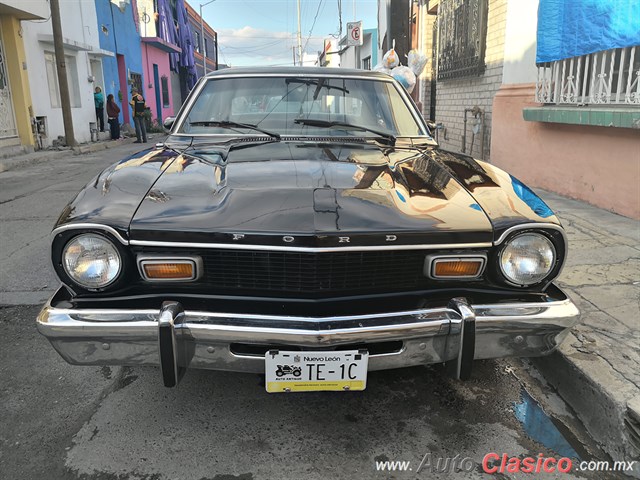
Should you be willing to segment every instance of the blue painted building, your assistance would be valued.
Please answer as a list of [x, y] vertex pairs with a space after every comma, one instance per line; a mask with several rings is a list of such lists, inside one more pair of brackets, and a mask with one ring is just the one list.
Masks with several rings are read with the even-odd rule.
[[95, 0], [100, 44], [100, 48], [115, 53], [114, 57], [103, 57], [102, 64], [102, 79], [104, 86], [103, 90], [106, 98], [108, 94], [113, 94], [121, 109], [120, 118], [120, 123], [132, 124], [132, 113], [129, 104], [132, 88], [137, 88], [140, 92], [144, 92], [143, 88], [145, 84], [139, 28], [136, 0]]

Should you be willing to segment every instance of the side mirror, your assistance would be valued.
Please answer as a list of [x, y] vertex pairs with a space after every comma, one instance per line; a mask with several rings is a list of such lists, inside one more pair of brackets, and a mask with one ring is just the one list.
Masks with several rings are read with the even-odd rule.
[[168, 116], [163, 122], [163, 126], [164, 130], [168, 133], [170, 132], [175, 122], [176, 118], [177, 117]]

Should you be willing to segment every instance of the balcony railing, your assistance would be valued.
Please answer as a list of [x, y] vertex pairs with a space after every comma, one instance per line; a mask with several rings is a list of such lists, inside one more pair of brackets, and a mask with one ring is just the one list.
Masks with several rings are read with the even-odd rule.
[[560, 104], [579, 105], [640, 105], [640, 46], [628, 47], [598, 52], [586, 55], [543, 64], [538, 67], [538, 75], [536, 85], [536, 101], [540, 103], [562, 105]]

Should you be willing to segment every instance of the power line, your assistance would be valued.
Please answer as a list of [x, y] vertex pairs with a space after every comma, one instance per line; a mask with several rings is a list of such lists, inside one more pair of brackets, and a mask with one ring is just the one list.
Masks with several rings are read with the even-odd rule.
[[324, 0], [320, 0], [311, 28], [309, 31], [309, 35], [302, 50], [305, 51], [311, 37], [311, 35], [315, 26], [318, 16], [320, 12], [320, 9], [322, 5]]

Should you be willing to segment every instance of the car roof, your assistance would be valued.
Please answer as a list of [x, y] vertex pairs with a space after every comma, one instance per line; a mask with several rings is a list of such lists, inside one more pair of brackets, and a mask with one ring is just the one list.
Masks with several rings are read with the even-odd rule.
[[254, 75], [269, 74], [298, 75], [309, 76], [320, 75], [342, 77], [349, 76], [360, 77], [365, 76], [373, 78], [379, 78], [388, 80], [390, 76], [384, 73], [358, 69], [340, 68], [310, 67], [281, 67], [266, 66], [262, 67], [233, 67], [207, 73], [207, 77], [213, 77], [229, 75]]

